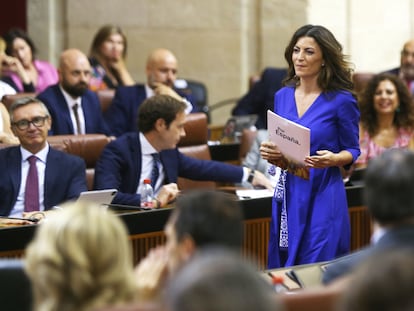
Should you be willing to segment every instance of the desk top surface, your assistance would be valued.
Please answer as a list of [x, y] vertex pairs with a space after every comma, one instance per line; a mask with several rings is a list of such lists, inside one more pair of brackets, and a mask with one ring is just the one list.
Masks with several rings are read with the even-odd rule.
[[[140, 211], [135, 207], [123, 206], [121, 210], [118, 205], [113, 207], [114, 211], [124, 222], [128, 230], [130, 235], [141, 234], [151, 232], [163, 231], [166, 222], [173, 208], [172, 207], [150, 210]], [[25, 247], [31, 240], [38, 225], [24, 225], [22, 226], [9, 226], [0, 228], [0, 251], [4, 251], [24, 249]], [[270, 217], [271, 213], [271, 197], [265, 198], [240, 200], [240, 205], [243, 210], [245, 219], [253, 219]]]

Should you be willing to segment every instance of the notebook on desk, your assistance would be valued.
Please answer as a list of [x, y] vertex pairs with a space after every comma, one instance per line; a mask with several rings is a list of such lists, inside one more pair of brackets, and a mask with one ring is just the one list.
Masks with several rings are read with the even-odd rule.
[[117, 189], [103, 189], [105, 190], [101, 190], [87, 191], [81, 192], [79, 197], [76, 202], [93, 202], [101, 205], [105, 205], [106, 206], [110, 204], [117, 193]]

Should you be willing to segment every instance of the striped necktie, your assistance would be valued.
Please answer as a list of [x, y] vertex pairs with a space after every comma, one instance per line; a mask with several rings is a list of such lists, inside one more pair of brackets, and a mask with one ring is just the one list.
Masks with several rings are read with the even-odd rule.
[[151, 173], [151, 185], [155, 192], [155, 186], [159, 177], [159, 166], [160, 158], [158, 153], [155, 153], [151, 154], [153, 158], [153, 165]]
[[39, 211], [39, 187], [38, 174], [36, 164], [37, 158], [33, 155], [27, 159], [29, 163], [29, 168], [26, 183], [24, 199], [24, 211], [26, 212]]
[[74, 113], [76, 124], [76, 129], [75, 134], [81, 134], [81, 128], [80, 119], [78, 111], [79, 105], [78, 103], [75, 103], [72, 107]]

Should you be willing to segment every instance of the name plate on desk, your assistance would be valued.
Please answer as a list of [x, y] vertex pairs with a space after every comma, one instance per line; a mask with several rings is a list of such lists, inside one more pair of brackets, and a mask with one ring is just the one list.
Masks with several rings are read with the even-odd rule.
[[274, 192], [274, 190], [264, 189], [238, 189], [237, 191], [236, 189], [236, 194], [241, 200], [248, 199], [254, 199], [261, 198], [272, 197]]

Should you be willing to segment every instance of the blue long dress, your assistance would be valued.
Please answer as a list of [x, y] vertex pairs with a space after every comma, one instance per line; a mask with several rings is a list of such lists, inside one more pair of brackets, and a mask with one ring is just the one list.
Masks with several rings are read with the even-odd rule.
[[[350, 243], [350, 227], [346, 194], [339, 167], [331, 167], [323, 169], [310, 169], [310, 179], [306, 180], [288, 173], [286, 177], [285, 194], [286, 210], [287, 214], [288, 244], [287, 248], [279, 246], [280, 221], [282, 204], [273, 197], [268, 263], [269, 268], [274, 268], [330, 260], [348, 252]], [[276, 93], [274, 108], [275, 113], [311, 129], [310, 155], [315, 155], [317, 150], [328, 150], [335, 153], [345, 150], [349, 151], [355, 161], [360, 154], [358, 132], [359, 110], [355, 99], [350, 92], [340, 91], [321, 94], [301, 117], [298, 116], [294, 94], [295, 87], [284, 87]]]

